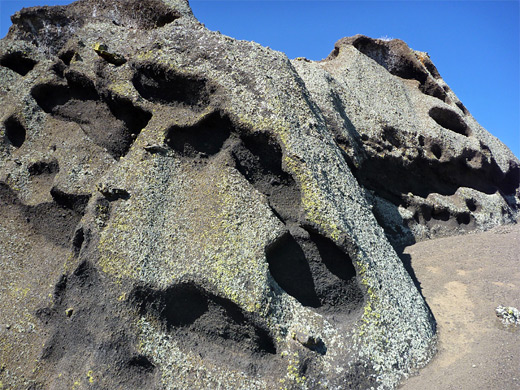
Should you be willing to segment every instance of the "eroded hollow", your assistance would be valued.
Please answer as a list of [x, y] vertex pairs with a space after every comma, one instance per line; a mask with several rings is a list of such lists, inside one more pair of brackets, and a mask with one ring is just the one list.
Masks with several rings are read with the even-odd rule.
[[455, 103], [458, 108], [465, 114], [463, 115], [468, 115], [469, 113], [467, 109], [463, 104], [464, 103], [460, 102], [461, 101]]
[[449, 109], [441, 107], [432, 107], [429, 112], [430, 117], [441, 126], [452, 131], [465, 136], [470, 136], [470, 131], [467, 125], [461, 117], [455, 112]]
[[26, 137], [26, 129], [15, 116], [10, 116], [4, 123], [5, 130], [5, 134], [7, 139], [11, 145], [17, 148], [21, 147], [25, 141]]
[[476, 201], [472, 198], [467, 198], [465, 202], [467, 207], [469, 211], [473, 212], [477, 210], [477, 206]]
[[290, 295], [297, 299], [302, 305], [316, 308], [322, 306], [316, 291], [316, 287], [307, 258], [300, 244], [287, 232], [266, 250], [266, 257], [269, 264], [269, 269], [271, 274], [280, 287]]
[[314, 308], [318, 312], [325, 314], [340, 315], [349, 315], [362, 307], [364, 300], [364, 294], [358, 283], [356, 270], [347, 252], [335, 244], [331, 239], [309, 229], [306, 234], [300, 234], [296, 236], [286, 233], [266, 249], [266, 256], [271, 274], [280, 287], [299, 301], [302, 305]]
[[[114, 294], [93, 264], [87, 261], [82, 261], [74, 272], [62, 276], [56, 284], [52, 306], [39, 309], [36, 314], [45, 326], [45, 333], [49, 335], [42, 350], [41, 361], [49, 369], [56, 370], [60, 367], [70, 373], [72, 378], [84, 377], [85, 373], [82, 362], [89, 361], [95, 369], [95, 379], [103, 378], [101, 388], [148, 389], [157, 388], [154, 375], [155, 367], [148, 358], [137, 351], [136, 339], [130, 319], [135, 315], [135, 311], [130, 312]], [[43, 388], [52, 387], [45, 379]], [[73, 385], [70, 381], [68, 387]]]
[[11, 52], [3, 55], [0, 59], [0, 65], [8, 68], [14, 71], [23, 76], [25, 76], [28, 72], [32, 70], [37, 63], [38, 62], [28, 57], [21, 52]]
[[396, 147], [400, 147], [401, 143], [398, 136], [399, 132], [396, 128], [387, 125], [383, 127], [383, 131], [382, 136], [383, 140], [389, 142], [392, 146]]
[[202, 109], [209, 104], [209, 96], [213, 91], [206, 80], [197, 76], [180, 74], [172, 70], [156, 64], [147, 63], [136, 65], [132, 81], [134, 86], [141, 96], [149, 101], [168, 105], [176, 105], [189, 106], [196, 109]]
[[72, 210], [81, 215], [83, 215], [87, 204], [91, 196], [87, 194], [74, 194], [65, 192], [61, 190], [56, 187], [52, 187], [50, 192], [53, 199], [57, 204], [65, 208]]
[[174, 126], [169, 129], [166, 134], [166, 144], [186, 158], [205, 158], [214, 155], [220, 151], [224, 143], [230, 136], [234, 128], [232, 123], [228, 117], [219, 112], [215, 112], [203, 118], [200, 122], [192, 126]]
[[140, 29], [149, 30], [165, 26], [167, 24], [172, 22], [181, 17], [181, 15], [178, 11], [159, 0], [114, 0], [110, 2], [103, 0], [91, 0], [83, 2], [82, 1], [71, 4], [68, 8], [81, 15], [87, 15], [92, 12], [94, 6], [96, 10], [96, 20], [103, 19], [118, 26], [135, 27]]
[[55, 202], [42, 203], [34, 206], [24, 205], [18, 198], [16, 194], [7, 184], [0, 182], [0, 205], [10, 205], [18, 210], [19, 215], [23, 216], [23, 220], [27, 223], [27, 227], [33, 232], [44, 237], [48, 240], [56, 245], [64, 247], [68, 247], [75, 230], [81, 218], [82, 214], [73, 209], [66, 208]]
[[299, 187], [291, 175], [284, 171], [282, 164], [283, 158], [282, 150], [275, 138], [266, 133], [258, 132], [242, 134], [240, 143], [236, 144], [232, 151], [232, 155], [235, 161], [236, 168], [252, 185], [256, 189], [267, 197], [269, 204], [276, 215], [285, 223], [298, 221], [300, 214], [301, 196]]
[[28, 171], [31, 176], [49, 175], [53, 175], [59, 172], [59, 165], [57, 160], [51, 160], [49, 161], [38, 161], [29, 165], [28, 167]]
[[107, 150], [114, 158], [118, 158], [126, 154], [140, 132], [147, 124], [151, 117], [150, 113], [136, 106], [129, 100], [109, 93], [101, 95], [96, 89], [93, 82], [86, 77], [80, 74], [69, 72], [67, 76], [67, 84], [41, 84], [34, 87], [31, 92], [39, 106], [46, 112], [62, 120], [75, 122], [79, 124], [84, 132], [95, 144]]
[[145, 286], [138, 287], [132, 294], [132, 300], [142, 315], [154, 316], [175, 339], [183, 349], [197, 352], [201, 357], [216, 361], [220, 364], [230, 365], [248, 371], [253, 367], [257, 369], [263, 365], [262, 361], [276, 354], [276, 347], [268, 329], [261, 319], [243, 310], [232, 301], [215, 295], [190, 282], [174, 285], [164, 290], [158, 290]]
[[419, 81], [419, 89], [422, 93], [432, 96], [446, 102], [447, 98], [446, 93], [428, 73], [421, 63], [404, 42], [397, 40], [387, 42], [379, 40], [375, 40], [362, 35], [353, 42], [353, 46], [362, 53], [371, 58], [386, 69], [393, 75], [406, 79], [413, 79]]
[[438, 159], [441, 159], [442, 155], [442, 149], [439, 144], [434, 143], [431, 147], [431, 151], [434, 156]]

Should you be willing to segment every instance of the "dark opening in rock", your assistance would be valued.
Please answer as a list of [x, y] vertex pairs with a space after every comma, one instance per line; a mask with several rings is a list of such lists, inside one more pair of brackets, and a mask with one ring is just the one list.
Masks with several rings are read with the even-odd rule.
[[509, 168], [504, 177], [504, 178], [500, 184], [500, 189], [506, 194], [514, 194], [519, 187], [520, 179], [520, 166], [514, 161], [510, 159]]
[[37, 61], [27, 57], [23, 53], [19, 52], [15, 52], [9, 53], [3, 55], [0, 59], [0, 65], [8, 68], [18, 73], [24, 77], [28, 72], [32, 70], [37, 63]]
[[186, 127], [174, 126], [168, 130], [166, 137], [166, 144], [170, 147], [178, 152], [183, 156], [191, 158], [212, 156], [220, 151], [224, 143], [229, 137], [234, 127], [229, 118], [223, 115], [219, 112], [214, 112], [203, 119], [195, 125]]
[[445, 221], [448, 221], [450, 218], [450, 214], [448, 210], [447, 209], [435, 208], [432, 211], [431, 215], [433, 219]]
[[68, 50], [63, 52], [58, 55], [58, 58], [62, 60], [65, 65], [69, 66], [73, 58], [76, 53], [75, 50]]
[[128, 365], [132, 368], [138, 370], [142, 370], [148, 372], [154, 371], [155, 370], [155, 366], [153, 364], [146, 356], [142, 355], [138, 355], [133, 357], [128, 361]]
[[469, 112], [465, 106], [464, 106], [462, 102], [461, 103], [460, 101], [455, 103], [458, 108], [462, 111], [463, 111], [464, 114], [467, 115], [469, 114]]
[[51, 190], [51, 194], [55, 202], [59, 205], [68, 209], [73, 210], [79, 214], [83, 215], [86, 206], [90, 198], [90, 195], [74, 194], [67, 193], [61, 190], [54, 186]]
[[463, 213], [458, 214], [456, 218], [458, 224], [462, 224], [467, 225], [470, 223], [471, 219], [471, 215], [467, 212], [463, 212]]
[[299, 301], [302, 305], [315, 308], [318, 312], [326, 314], [349, 314], [362, 306], [364, 299], [364, 295], [357, 281], [355, 268], [349, 256], [331, 240], [311, 230], [305, 238], [305, 234], [294, 237], [287, 233], [266, 249], [266, 256], [271, 274], [280, 287]]
[[5, 130], [6, 137], [10, 144], [17, 148], [21, 147], [25, 141], [26, 137], [26, 131], [24, 127], [16, 117], [11, 116], [4, 122]]
[[190, 282], [178, 284], [164, 290], [157, 290], [147, 287], [139, 287], [133, 292], [131, 300], [136, 304], [142, 315], [150, 315], [157, 318], [164, 326], [167, 331], [177, 340], [181, 348], [197, 352], [202, 357], [217, 361], [221, 364], [226, 364], [249, 370], [248, 366], [262, 365], [262, 358], [277, 354], [274, 341], [262, 320], [243, 310], [232, 301], [215, 295]]
[[127, 99], [110, 94], [100, 95], [97, 91], [92, 81], [86, 77], [76, 72], [70, 72], [66, 74], [67, 84], [47, 84], [37, 85], [32, 89], [31, 93], [40, 107], [46, 112], [62, 120], [76, 122], [90, 139], [97, 145], [106, 149], [114, 158], [118, 158], [126, 154], [140, 132], [147, 124], [151, 117], [150, 113], [136, 106]]
[[392, 145], [398, 148], [401, 144], [400, 139], [399, 141], [398, 135], [399, 131], [395, 128], [391, 126], [387, 126], [383, 127], [383, 140], [388, 142]]
[[74, 235], [72, 242], [72, 246], [76, 255], [78, 255], [80, 251], [84, 241], [85, 237], [83, 228], [78, 228], [80, 229], [77, 229]]
[[142, 64], [136, 66], [132, 81], [134, 86], [141, 96], [149, 101], [171, 105], [186, 105], [197, 109], [201, 109], [208, 105], [211, 89], [207, 84], [206, 80], [199, 77], [180, 74], [170, 69], [154, 64]]
[[466, 205], [468, 209], [469, 210], [473, 212], [474, 211], [478, 208], [477, 207], [476, 203], [474, 199], [470, 198], [471, 199], [466, 199]]
[[316, 292], [316, 288], [310, 268], [304, 252], [300, 246], [291, 235], [287, 233], [266, 249], [266, 256], [271, 274], [280, 287], [290, 295], [296, 298], [302, 305], [317, 308], [321, 304]]
[[49, 161], [40, 161], [30, 164], [28, 167], [29, 174], [32, 176], [45, 175], [51, 175], [57, 173], [59, 170], [59, 166], [57, 160], [53, 160]]
[[255, 188], [266, 196], [270, 206], [278, 217], [284, 222], [295, 222], [299, 219], [301, 199], [299, 187], [293, 178], [283, 170], [282, 163], [283, 153], [275, 138], [266, 133], [257, 132], [241, 135], [241, 142], [234, 147], [232, 153], [237, 169]]
[[457, 133], [465, 136], [469, 136], [470, 132], [468, 127], [462, 118], [455, 112], [449, 109], [441, 107], [432, 107], [429, 112], [430, 117], [441, 126]]
[[433, 154], [437, 159], [441, 159], [442, 155], [442, 150], [440, 146], [441, 145], [435, 144], [434, 143], [431, 147], [431, 151]]

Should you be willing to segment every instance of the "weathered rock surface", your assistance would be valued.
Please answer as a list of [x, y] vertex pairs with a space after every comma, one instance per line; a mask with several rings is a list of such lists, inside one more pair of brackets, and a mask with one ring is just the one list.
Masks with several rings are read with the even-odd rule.
[[519, 162], [506, 147], [479, 126], [446, 85], [425, 53], [412, 52], [402, 41], [383, 42], [359, 36], [339, 41], [330, 57], [322, 62], [291, 61], [283, 54], [250, 42], [238, 41], [207, 30], [193, 16], [183, 0], [110, 1], [81, 0], [68, 6], [25, 9], [13, 16], [13, 26], [0, 44], [0, 243], [2, 294], [0, 306], [0, 382], [7, 389], [117, 388], [295, 389], [393, 388], [406, 375], [428, 362], [435, 350], [435, 321], [393, 248], [415, 240], [516, 221], [519, 202]]

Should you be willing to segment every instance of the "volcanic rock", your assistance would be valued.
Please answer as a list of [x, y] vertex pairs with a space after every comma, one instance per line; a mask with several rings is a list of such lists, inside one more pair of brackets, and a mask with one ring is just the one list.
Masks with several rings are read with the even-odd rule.
[[519, 201], [519, 162], [502, 143], [481, 128], [443, 81], [426, 53], [412, 51], [403, 41], [380, 41], [361, 36], [340, 40], [329, 57], [320, 62], [289, 60], [283, 53], [207, 30], [194, 16], [184, 0], [79, 0], [68, 6], [26, 8], [15, 14], [7, 37], [0, 41], [0, 272], [3, 282], [0, 310], [0, 382], [5, 388], [196, 389], [336, 389], [395, 388], [401, 379], [427, 363], [435, 353], [435, 321], [395, 250], [409, 243], [434, 236], [460, 233], [517, 221]]

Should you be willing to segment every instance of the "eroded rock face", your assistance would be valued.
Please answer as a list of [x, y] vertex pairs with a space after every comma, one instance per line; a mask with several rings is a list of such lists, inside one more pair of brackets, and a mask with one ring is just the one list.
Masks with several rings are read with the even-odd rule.
[[323, 62], [289, 61], [286, 56], [251, 42], [237, 41], [203, 28], [183, 0], [114, 1], [82, 0], [65, 7], [39, 7], [18, 12], [7, 37], [0, 42], [0, 216], [0, 273], [4, 282], [0, 307], [0, 379], [6, 388], [169, 388], [292, 389], [395, 388], [402, 376], [425, 364], [435, 352], [435, 321], [384, 233], [396, 245], [438, 234], [445, 234], [514, 221], [518, 198], [518, 162], [504, 146], [479, 127], [444, 83], [426, 55], [410, 51], [401, 41], [381, 42], [358, 36], [339, 42], [332, 56]]
[[413, 51], [401, 40], [385, 41], [359, 35], [337, 41], [334, 50], [327, 59], [317, 63], [297, 59], [292, 62], [324, 116], [328, 126], [359, 184], [367, 190], [367, 199], [374, 207], [374, 214], [393, 245], [398, 249], [417, 241], [438, 236], [455, 234], [477, 229], [484, 230], [498, 224], [515, 223], [518, 214], [520, 169], [518, 159], [499, 141], [479, 125], [442, 79], [427, 53]]

